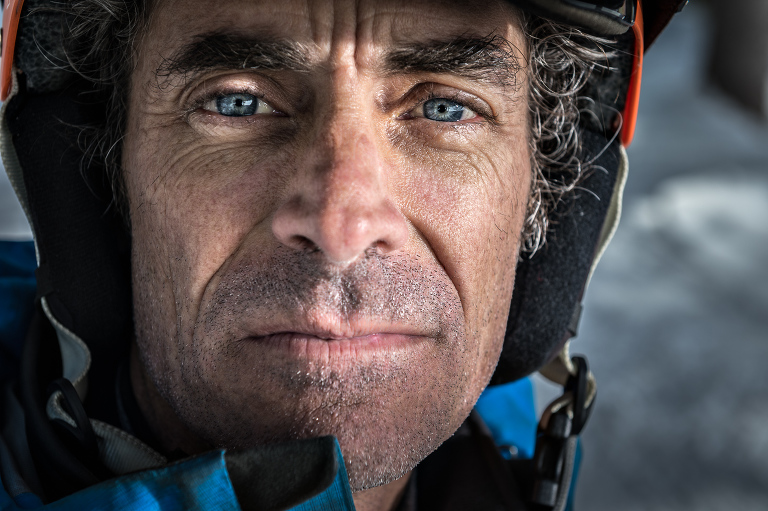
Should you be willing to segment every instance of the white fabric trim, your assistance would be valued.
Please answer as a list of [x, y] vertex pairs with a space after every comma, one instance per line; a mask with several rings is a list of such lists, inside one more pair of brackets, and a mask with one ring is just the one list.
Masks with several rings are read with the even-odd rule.
[[106, 466], [115, 473], [121, 475], [132, 472], [165, 466], [169, 462], [165, 457], [158, 453], [135, 437], [122, 430], [104, 422], [92, 419], [90, 421], [96, 435], [101, 459]]
[[594, 272], [606, 249], [613, 237], [619, 224], [622, 211], [623, 201], [623, 196], [629, 169], [628, 156], [624, 147], [620, 145], [620, 159], [617, 177], [607, 214], [602, 228], [597, 247], [597, 250], [590, 269], [585, 288], [588, 287]]
[[[596, 251], [585, 286], [586, 289], [598, 264], [608, 245], [614, 236], [620, 220], [622, 210], [623, 196], [629, 169], [628, 157], [624, 147], [620, 146], [620, 158], [616, 181], [611, 199], [598, 242]], [[539, 370], [544, 377], [556, 384], [564, 386], [571, 375], [575, 375], [576, 371], [571, 361], [569, 350], [570, 338], [565, 344], [556, 358]], [[597, 387], [595, 378], [590, 370], [587, 377], [587, 388], [586, 407], [591, 404], [596, 394]]]
[[[139, 440], [126, 432], [101, 421], [89, 419], [97, 439], [100, 458], [108, 469], [119, 475], [141, 470], [159, 467], [168, 463], [167, 459]], [[46, 412], [49, 419], [59, 419], [76, 428], [76, 423], [66, 412], [61, 403], [63, 395], [60, 391], [52, 393], [47, 403]]]
[[43, 311], [54, 327], [56, 331], [61, 353], [63, 370], [63, 377], [71, 381], [81, 400], [84, 400], [87, 394], [87, 376], [91, 363], [91, 355], [89, 350], [85, 343], [72, 332], [65, 327], [53, 316], [47, 303], [47, 299], [44, 296], [41, 300]]
[[[11, 185], [18, 199], [24, 214], [29, 225], [32, 226], [31, 217], [28, 206], [26, 190], [23, 178], [22, 170], [12, 140], [12, 136], [6, 122], [6, 113], [8, 102], [18, 93], [18, 83], [16, 77], [16, 68], [14, 67], [12, 71], [12, 89], [6, 101], [0, 107], [0, 158], [2, 158], [2, 163]], [[21, 239], [28, 240], [33, 238], [34, 234], [30, 232], [30, 235], [5, 237], [8, 239]], [[37, 261], [39, 265], [39, 254], [36, 247]]]

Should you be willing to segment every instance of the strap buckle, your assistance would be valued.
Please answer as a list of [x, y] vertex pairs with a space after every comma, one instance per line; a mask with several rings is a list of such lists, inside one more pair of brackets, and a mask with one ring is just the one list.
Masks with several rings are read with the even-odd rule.
[[585, 357], [573, 357], [571, 360], [576, 370], [568, 379], [564, 387], [563, 395], [551, 403], [545, 411], [540, 422], [533, 461], [534, 481], [531, 502], [547, 510], [560, 511], [565, 508], [573, 474], [578, 438], [590, 414], [594, 399], [587, 403], [589, 371]]

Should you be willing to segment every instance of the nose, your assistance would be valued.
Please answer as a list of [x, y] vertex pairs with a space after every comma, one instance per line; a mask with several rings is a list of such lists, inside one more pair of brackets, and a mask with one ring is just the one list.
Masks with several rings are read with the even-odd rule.
[[368, 136], [354, 129], [331, 136], [327, 136], [312, 149], [305, 166], [306, 172], [301, 172], [291, 197], [277, 209], [272, 221], [272, 232], [281, 243], [297, 250], [314, 249], [321, 251], [330, 263], [347, 265], [372, 248], [386, 254], [400, 249], [408, 239], [408, 228], [406, 220], [387, 191], [385, 170], [379, 152]]

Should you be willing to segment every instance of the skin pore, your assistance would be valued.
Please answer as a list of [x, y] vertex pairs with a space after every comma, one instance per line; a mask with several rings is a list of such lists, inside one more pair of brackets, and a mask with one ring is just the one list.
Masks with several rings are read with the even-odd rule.
[[491, 376], [501, 349], [531, 178], [524, 39], [514, 10], [501, 2], [240, 0], [214, 4], [197, 0], [159, 0], [140, 43], [131, 88], [123, 164], [132, 225], [132, 265], [136, 335], [131, 364], [132, 382], [142, 411], [165, 448], [192, 454], [216, 447], [243, 448], [264, 443], [331, 434], [339, 438], [359, 511], [392, 508], [413, 467], [458, 429]]

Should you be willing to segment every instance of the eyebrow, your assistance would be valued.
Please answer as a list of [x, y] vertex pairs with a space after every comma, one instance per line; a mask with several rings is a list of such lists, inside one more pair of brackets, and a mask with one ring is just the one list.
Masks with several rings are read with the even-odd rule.
[[215, 32], [201, 35], [191, 42], [183, 46], [170, 57], [164, 57], [156, 72], [157, 77], [181, 76], [188, 78], [202, 72], [223, 69], [250, 69], [287, 70], [303, 72], [310, 70], [310, 57], [312, 53], [308, 47], [295, 41], [257, 39], [219, 32]]
[[[414, 73], [452, 74], [502, 87], [517, 86], [517, 73], [522, 67], [523, 52], [500, 35], [490, 35], [483, 37], [470, 37], [460, 36], [444, 41], [410, 42], [385, 52], [383, 60], [383, 69], [387, 74]], [[202, 72], [223, 69], [254, 69], [308, 72], [316, 60], [316, 50], [297, 41], [261, 39], [220, 32], [214, 32], [201, 35], [179, 49], [170, 57], [164, 58], [156, 72], [157, 77], [181, 76], [188, 79]]]
[[386, 70], [391, 73], [421, 73], [452, 74], [475, 80], [479, 80], [503, 87], [516, 87], [518, 72], [524, 67], [523, 60], [525, 53], [500, 35], [490, 35], [485, 37], [457, 37], [448, 41], [434, 41], [426, 43], [415, 42], [389, 52], [386, 58]]

